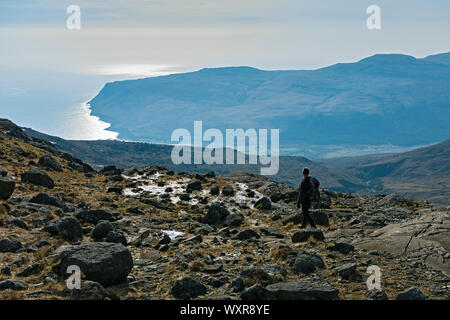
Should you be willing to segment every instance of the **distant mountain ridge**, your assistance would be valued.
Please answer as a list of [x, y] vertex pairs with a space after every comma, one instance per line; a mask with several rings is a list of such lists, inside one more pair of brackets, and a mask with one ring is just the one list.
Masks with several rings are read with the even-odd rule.
[[448, 125], [450, 121], [450, 64], [442, 63], [448, 60], [449, 54], [437, 55], [421, 59], [399, 54], [378, 54], [353, 63], [341, 63], [316, 70], [304, 71], [265, 71], [247, 67], [207, 68], [195, 72], [108, 83], [89, 103], [94, 115], [111, 124], [111, 130], [119, 132], [119, 138], [127, 140], [168, 143], [173, 130], [179, 128], [192, 129], [194, 120], [202, 120], [204, 128], [217, 128], [221, 130], [228, 128], [279, 128], [281, 147], [301, 149], [309, 145], [352, 144], [415, 146], [429, 144], [447, 139], [450, 132]]

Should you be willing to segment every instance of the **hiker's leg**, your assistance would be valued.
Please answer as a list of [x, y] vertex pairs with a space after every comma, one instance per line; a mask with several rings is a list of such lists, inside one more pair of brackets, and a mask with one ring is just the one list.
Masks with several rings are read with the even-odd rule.
[[308, 208], [306, 204], [304, 203], [302, 203], [302, 224], [301, 228], [305, 228], [307, 223], [308, 219], [307, 217], [309, 216], [308, 212]]
[[310, 205], [308, 202], [304, 207], [305, 207], [304, 217], [311, 226], [311, 227], [316, 228], [316, 226], [309, 213], [309, 209]]

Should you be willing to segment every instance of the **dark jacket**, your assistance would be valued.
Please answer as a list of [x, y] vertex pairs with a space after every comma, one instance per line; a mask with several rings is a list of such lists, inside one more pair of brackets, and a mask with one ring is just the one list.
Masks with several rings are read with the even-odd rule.
[[300, 183], [298, 196], [297, 203], [297, 207], [300, 207], [300, 203], [301, 204], [309, 205], [311, 200], [310, 200], [313, 190], [314, 187], [311, 180], [311, 177], [308, 176], [307, 178], [303, 178], [302, 182]]

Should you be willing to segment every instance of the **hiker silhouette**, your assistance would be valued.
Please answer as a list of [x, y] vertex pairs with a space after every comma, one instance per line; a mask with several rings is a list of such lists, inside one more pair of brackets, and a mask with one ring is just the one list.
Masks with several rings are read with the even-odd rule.
[[300, 208], [300, 204], [302, 207], [303, 220], [301, 228], [305, 228], [307, 223], [308, 223], [312, 226], [310, 227], [317, 228], [309, 213], [309, 209], [311, 205], [311, 199], [313, 195], [314, 191], [314, 186], [309, 175], [309, 168], [305, 167], [302, 172], [303, 176], [302, 180], [299, 187], [299, 192], [297, 202], [297, 208]]

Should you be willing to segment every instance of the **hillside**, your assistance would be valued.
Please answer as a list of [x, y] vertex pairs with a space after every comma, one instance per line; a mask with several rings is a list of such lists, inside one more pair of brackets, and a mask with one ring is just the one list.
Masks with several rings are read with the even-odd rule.
[[[174, 165], [171, 159], [171, 152], [173, 147], [168, 145], [103, 140], [95, 141], [79, 141], [67, 140], [43, 134], [33, 130], [25, 128], [25, 132], [29, 135], [49, 141], [55, 146], [63, 150], [74, 154], [84, 161], [99, 169], [106, 165], [114, 165], [121, 168], [136, 167], [150, 165], [161, 165], [175, 172], [204, 173], [211, 171], [221, 174], [241, 171], [260, 174], [260, 165], [188, 165], [182, 164], [178, 165]], [[302, 157], [296, 157], [282, 156], [280, 159], [280, 166], [278, 174], [272, 177], [274, 180], [288, 184], [292, 186], [297, 186], [300, 179], [300, 172], [303, 167], [308, 166], [317, 178], [322, 182], [323, 186], [331, 190], [346, 192], [356, 192], [362, 189], [366, 188], [364, 181], [348, 173], [344, 170], [336, 170], [327, 168], [317, 164], [310, 160]]]
[[280, 143], [283, 148], [300, 151], [311, 145], [384, 145], [411, 146], [424, 145], [447, 139], [449, 135], [450, 110], [448, 106], [450, 101], [450, 65], [440, 63], [446, 56], [423, 59], [397, 54], [371, 56], [354, 63], [341, 63], [317, 70], [305, 71], [265, 71], [247, 67], [237, 67], [210, 69], [203, 69], [196, 72], [109, 83], [89, 102], [94, 115], [111, 124], [111, 130], [119, 132], [119, 139], [151, 142], [168, 143], [174, 129], [181, 128], [192, 130], [194, 120], [202, 120], [204, 128], [216, 128], [222, 130], [229, 128], [280, 128]]
[[[435, 206], [394, 196], [363, 196], [323, 190], [324, 210], [312, 209], [312, 217], [320, 228], [299, 230], [300, 216], [291, 195], [295, 190], [288, 186], [254, 174], [238, 173], [222, 176], [211, 174], [178, 174], [159, 166], [151, 166], [121, 170], [114, 167], [107, 167], [98, 172], [75, 157], [57, 149], [50, 144], [27, 135], [10, 122], [2, 120], [3, 126], [13, 130], [0, 130], [0, 299], [149, 300], [153, 299], [248, 300], [275, 300], [279, 299], [316, 300], [450, 299], [447, 285], [450, 280], [448, 240], [450, 227], [449, 208]], [[382, 272], [382, 290], [367, 290], [368, 267], [372, 265], [378, 266]], [[66, 282], [71, 266], [79, 266], [81, 273], [81, 289], [69, 288]]]

